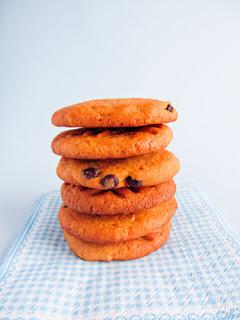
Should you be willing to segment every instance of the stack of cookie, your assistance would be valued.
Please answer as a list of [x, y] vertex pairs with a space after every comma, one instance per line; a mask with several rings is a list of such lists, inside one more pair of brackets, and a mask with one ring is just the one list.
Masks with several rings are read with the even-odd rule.
[[109, 261], [114, 260], [125, 260], [143, 257], [161, 247], [167, 241], [171, 227], [171, 219], [177, 208], [177, 203], [174, 197], [176, 187], [173, 178], [179, 169], [179, 161], [173, 154], [165, 149], [172, 139], [172, 130], [163, 123], [177, 120], [177, 113], [170, 103], [151, 99], [133, 99], [112, 99], [88, 101], [63, 108], [53, 114], [52, 123], [57, 126], [74, 127], [78, 128], [60, 133], [52, 142], [52, 149], [54, 153], [62, 156], [57, 169], [57, 174], [64, 182], [61, 188], [63, 204], [59, 212], [59, 219], [66, 240], [71, 250], [82, 259], [94, 261], [99, 260]]

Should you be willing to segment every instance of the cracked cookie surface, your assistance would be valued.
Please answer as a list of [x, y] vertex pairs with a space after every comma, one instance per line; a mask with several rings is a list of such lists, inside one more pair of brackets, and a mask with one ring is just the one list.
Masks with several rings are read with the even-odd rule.
[[143, 98], [122, 98], [118, 99], [103, 99], [88, 101], [65, 107], [55, 112], [52, 117], [52, 123], [57, 126], [72, 127], [84, 127], [88, 128], [101, 127], [131, 127], [165, 123], [171, 122], [176, 120], [178, 116], [176, 109], [170, 104], [170, 102], [153, 99]]
[[69, 246], [73, 253], [82, 259], [90, 261], [101, 261], [124, 260], [128, 260], [140, 258], [145, 256], [149, 254], [163, 246], [168, 239], [171, 228], [171, 222], [169, 222], [162, 227], [154, 232], [139, 238], [127, 241], [123, 241], [118, 243], [103, 245], [94, 243], [86, 242], [81, 239], [76, 237], [65, 231], [64, 232], [64, 236]]
[[100, 216], [87, 215], [71, 209], [63, 205], [60, 209], [59, 214], [59, 220], [63, 230], [85, 241], [103, 244], [109, 244], [139, 238], [160, 228], [170, 220], [174, 214], [177, 208], [177, 203], [174, 197], [169, 200], [164, 202], [163, 202], [152, 208], [136, 213], [126, 215]]
[[126, 187], [134, 188], [144, 186], [153, 186], [171, 180], [179, 170], [180, 166], [178, 159], [170, 152], [166, 150], [162, 150], [164, 151], [123, 159], [94, 160], [96, 161], [72, 159], [63, 157], [60, 161], [57, 168], [57, 175], [64, 181], [74, 185], [79, 185], [90, 188], [104, 190]]
[[70, 208], [83, 213], [97, 215], [103, 215], [126, 214], [138, 212], [154, 207], [161, 202], [166, 201], [173, 197], [176, 191], [176, 186], [173, 180], [171, 180], [155, 186], [134, 188], [125, 188], [106, 190], [97, 190], [75, 185], [64, 183], [61, 188], [61, 195], [64, 203]]
[[122, 128], [103, 128], [87, 129], [83, 128], [79, 129], [64, 131], [55, 137], [52, 142], [52, 149], [54, 153], [65, 157], [79, 159], [100, 159], [125, 158], [158, 151], [168, 146], [172, 139], [172, 131], [167, 125], [151, 125], [153, 126]]

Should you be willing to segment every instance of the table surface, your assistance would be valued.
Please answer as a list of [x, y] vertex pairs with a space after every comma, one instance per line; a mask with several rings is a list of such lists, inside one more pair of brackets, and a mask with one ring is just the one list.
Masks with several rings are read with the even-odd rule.
[[223, 227], [219, 218], [201, 189], [191, 184], [178, 185], [177, 195], [179, 203], [179, 210], [173, 221], [173, 226], [167, 243], [159, 250], [141, 259], [125, 261], [114, 261], [110, 263], [98, 262], [94, 263], [78, 259], [70, 251], [58, 223], [57, 211], [61, 203], [58, 191], [51, 192], [44, 196], [27, 227], [14, 248], [10, 253], [6, 262], [0, 269], [0, 276], [1, 304], [0, 315], [1, 319], [12, 319], [20, 316], [24, 319], [49, 319], [53, 320], [68, 319], [113, 319], [172, 319], [239, 319], [240, 313], [240, 268], [240, 244]]
[[239, 168], [240, 158], [239, 138], [240, 134], [239, 120], [240, 116], [239, 100], [240, 48], [238, 39], [240, 2], [235, 1], [231, 2], [187, 1], [170, 3], [157, 1], [130, 2], [126, 0], [119, 2], [92, 0], [91, 5], [84, 1], [74, 2], [69, 7], [69, 2], [47, 1], [33, 2], [1, 1], [0, 19], [2, 27], [0, 33], [2, 46], [0, 62], [1, 76], [0, 108], [1, 118], [0, 135], [1, 141], [0, 174], [1, 178], [0, 191], [0, 258], [4, 255], [19, 231], [23, 226], [42, 193], [59, 188], [61, 183], [54, 173], [59, 158], [52, 154], [50, 148], [51, 139], [61, 130], [53, 127], [50, 122], [51, 114], [59, 107], [87, 99], [106, 97], [151, 97], [171, 100], [179, 112], [179, 120], [171, 125], [174, 132], [174, 139], [169, 148], [180, 158], [182, 168], [175, 181], [200, 184], [207, 192], [211, 200], [219, 210], [225, 223], [235, 235], [240, 236]]

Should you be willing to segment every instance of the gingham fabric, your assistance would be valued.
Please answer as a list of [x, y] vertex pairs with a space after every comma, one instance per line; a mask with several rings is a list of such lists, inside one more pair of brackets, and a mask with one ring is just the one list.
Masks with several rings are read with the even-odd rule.
[[225, 228], [217, 215], [215, 210], [209, 203], [203, 191], [193, 185], [178, 185], [177, 197], [179, 204], [179, 208], [173, 220], [173, 229], [167, 244], [161, 249], [142, 259], [123, 262], [86, 262], [77, 258], [70, 252], [64, 240], [58, 223], [57, 214], [61, 201], [59, 192], [55, 191], [44, 195], [24, 230], [13, 246], [3, 263], [1, 270], [0, 285], [0, 320], [15, 319], [47, 320], [76, 319], [86, 320], [91, 319], [97, 320], [124, 319], [140, 320], [145, 319], [240, 319], [240, 244]]

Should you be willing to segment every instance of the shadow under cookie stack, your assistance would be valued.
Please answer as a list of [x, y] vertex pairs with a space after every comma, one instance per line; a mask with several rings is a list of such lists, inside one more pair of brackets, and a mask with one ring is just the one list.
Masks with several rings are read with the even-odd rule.
[[165, 123], [177, 120], [177, 113], [170, 103], [151, 99], [134, 98], [132, 99], [109, 99], [88, 101], [63, 108], [55, 112], [52, 117], [52, 123], [57, 126], [78, 128], [72, 130], [64, 131], [54, 138], [52, 142], [52, 151], [61, 156], [57, 169], [57, 174], [64, 182], [61, 188], [61, 193], [63, 204], [59, 212], [59, 219], [64, 235], [69, 247], [76, 255], [85, 260], [96, 261], [126, 260], [139, 258], [147, 255], [164, 245], [168, 238], [171, 228], [171, 220], [177, 208], [177, 203], [175, 197], [176, 187], [173, 178], [179, 170], [179, 161], [173, 154], [165, 149], [172, 140], [172, 131]]

